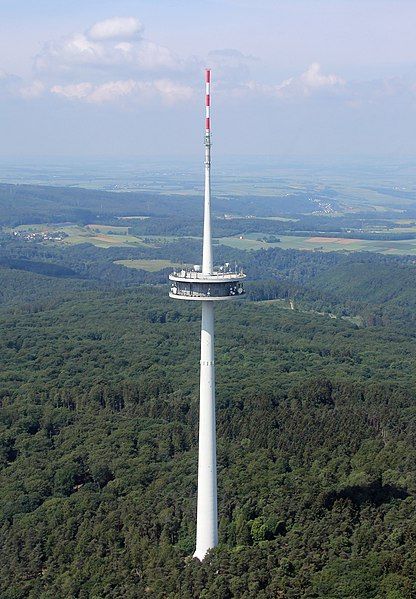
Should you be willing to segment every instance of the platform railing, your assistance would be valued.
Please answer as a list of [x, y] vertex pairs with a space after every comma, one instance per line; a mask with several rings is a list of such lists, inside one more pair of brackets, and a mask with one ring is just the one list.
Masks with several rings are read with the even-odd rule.
[[196, 270], [192, 269], [183, 269], [179, 270], [172, 271], [172, 276], [180, 278], [191, 279], [196, 280], [201, 279], [220, 278], [223, 280], [232, 279], [238, 277], [243, 277], [244, 273], [242, 269], [232, 271], [228, 270], [227, 271], [218, 269], [214, 269], [214, 271], [208, 275]]

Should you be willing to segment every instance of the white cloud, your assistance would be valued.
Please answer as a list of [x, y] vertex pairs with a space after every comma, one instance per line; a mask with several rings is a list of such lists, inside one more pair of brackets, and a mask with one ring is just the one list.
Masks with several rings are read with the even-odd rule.
[[93, 85], [87, 81], [82, 83], [66, 85], [55, 85], [50, 89], [51, 93], [59, 95], [69, 99], [75, 99], [79, 100], [88, 98], [88, 96], [92, 93], [93, 89]]
[[[186, 82], [192, 79], [192, 60], [186, 63], [174, 55], [169, 49], [142, 37], [143, 28], [139, 20], [134, 17], [116, 17], [96, 23], [84, 33], [75, 33], [65, 38], [47, 43], [36, 58], [35, 65], [39, 79], [48, 83], [49, 92], [57, 97], [94, 104], [136, 102], [146, 101], [158, 99], [166, 103], [189, 99], [193, 92], [192, 87]], [[174, 71], [179, 81], [172, 81], [170, 75]]]
[[86, 69], [93, 70], [98, 74], [104, 70], [113, 72], [119, 76], [121, 68], [127, 76], [140, 71], [158, 71], [163, 75], [167, 71], [181, 68], [182, 62], [169, 49], [148, 40], [143, 39], [141, 35], [143, 29], [138, 19], [131, 17], [121, 18], [117, 17], [96, 23], [85, 33], [77, 33], [59, 40], [46, 43], [41, 52], [35, 57], [35, 69], [44, 76], [62, 74], [77, 76], [84, 74]]
[[121, 98], [129, 96], [136, 90], [137, 82], [130, 80], [126, 80], [124, 81], [111, 81], [101, 85], [95, 86], [87, 98], [87, 101], [91, 103], [97, 103], [114, 102]]
[[314, 61], [309, 67], [300, 77], [300, 82], [304, 85], [305, 89], [316, 89], [326, 87], [341, 86], [345, 84], [345, 80], [338, 76], [333, 74], [327, 75], [322, 74], [320, 64]]
[[87, 32], [89, 38], [96, 41], [109, 40], [129, 40], [140, 37], [143, 30], [143, 26], [137, 18], [133, 17], [114, 17], [95, 23]]
[[70, 100], [79, 100], [94, 104], [99, 104], [119, 101], [123, 99], [129, 99], [136, 102], [160, 99], [164, 102], [169, 104], [184, 100], [191, 98], [193, 91], [191, 87], [178, 84], [166, 79], [161, 79], [153, 81], [137, 81], [132, 79], [124, 80], [111, 81], [101, 84], [95, 84], [88, 82], [66, 85], [56, 85], [51, 88], [51, 93], [61, 96]]
[[156, 70], [160, 68], [167, 69], [174, 69], [179, 66], [179, 62], [177, 58], [173, 56], [169, 49], [149, 41], [143, 41], [136, 49], [132, 48], [130, 52], [131, 54], [131, 63], [137, 65], [144, 70]]
[[165, 102], [169, 104], [191, 99], [193, 95], [193, 88], [190, 86], [179, 84], [170, 80], [164, 79], [154, 81], [151, 85], [155, 92], [164, 98]]
[[314, 62], [307, 69], [307, 70], [298, 77], [292, 77], [285, 80], [278, 85], [272, 86], [271, 90], [272, 94], [279, 97], [308, 96], [317, 91], [332, 90], [337, 90], [341, 88], [346, 84], [345, 80], [339, 76], [334, 74], [323, 74], [320, 63]]
[[339, 76], [334, 74], [327, 75], [322, 73], [320, 64], [315, 62], [310, 65], [306, 71], [297, 77], [291, 77], [284, 80], [278, 84], [260, 84], [254, 81], [250, 81], [240, 87], [235, 91], [240, 95], [250, 93], [281, 98], [307, 97], [316, 92], [321, 91], [337, 91], [343, 88], [346, 84], [345, 80]]
[[[311, 63], [305, 71], [276, 83], [270, 76], [263, 82], [258, 82], [252, 75], [258, 59], [233, 48], [228, 48], [211, 51], [203, 62], [199, 57], [178, 58], [170, 49], [144, 38], [142, 23], [135, 17], [113, 17], [96, 23], [83, 32], [76, 32], [64, 38], [47, 42], [35, 60], [34, 80], [25, 82], [0, 70], [0, 94], [4, 97], [24, 98], [28, 100], [49, 95], [69, 100], [93, 104], [111, 103], [122, 106], [128, 102], [135, 103], [158, 100], [167, 103], [187, 101], [201, 92], [203, 65], [213, 67], [215, 87], [219, 102], [223, 98], [270, 98], [292, 101], [304, 100], [310, 97], [330, 96], [337, 97], [347, 105], [356, 107], [369, 102], [383, 102], [387, 96], [414, 96], [416, 74], [413, 80], [393, 79], [369, 81], [346, 81], [338, 74], [324, 71], [318, 62]], [[265, 76], [264, 65], [256, 69]]]
[[40, 54], [35, 57], [35, 67], [38, 72], [44, 75], [51, 71], [54, 72], [67, 71], [79, 66], [98, 64], [103, 61], [105, 53], [102, 46], [90, 40], [83, 34], [76, 34], [57, 42], [49, 42], [45, 44], [43, 49]]

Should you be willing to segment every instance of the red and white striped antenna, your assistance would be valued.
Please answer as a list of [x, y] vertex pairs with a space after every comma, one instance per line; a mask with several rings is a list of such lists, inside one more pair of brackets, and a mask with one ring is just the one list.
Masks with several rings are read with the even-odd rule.
[[211, 182], [210, 178], [211, 162], [211, 132], [210, 128], [211, 124], [210, 114], [211, 102], [210, 90], [211, 76], [211, 71], [208, 67], [205, 71], [205, 83], [206, 87], [205, 94], [205, 107], [206, 111], [205, 116], [205, 187], [204, 212], [203, 254], [202, 272], [207, 275], [212, 273], [213, 267], [212, 240], [211, 229]]
[[210, 91], [211, 75], [211, 71], [208, 67], [205, 72], [206, 92], [206, 99], [205, 103], [206, 107], [206, 116], [205, 123], [206, 135], [209, 136], [210, 134], [210, 108], [211, 104]]

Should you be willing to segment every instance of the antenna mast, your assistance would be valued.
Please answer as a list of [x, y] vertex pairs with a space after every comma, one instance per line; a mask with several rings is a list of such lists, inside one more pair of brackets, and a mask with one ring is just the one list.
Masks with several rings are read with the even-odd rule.
[[205, 124], [205, 188], [204, 211], [203, 249], [202, 273], [207, 275], [212, 274], [213, 268], [212, 243], [211, 222], [211, 140], [210, 117], [211, 98], [210, 93], [211, 73], [210, 69], [206, 69], [205, 74], [206, 91], [205, 104], [206, 109]]

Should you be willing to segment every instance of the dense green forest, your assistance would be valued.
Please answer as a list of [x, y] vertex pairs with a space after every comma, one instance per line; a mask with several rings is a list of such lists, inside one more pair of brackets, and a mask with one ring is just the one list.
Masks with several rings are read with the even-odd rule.
[[[71, 222], [86, 223], [98, 220], [108, 222], [111, 217], [134, 215], [196, 217], [200, 219], [202, 214], [202, 206], [198, 196], [189, 196], [161, 194], [146, 192], [113, 192], [83, 189], [78, 187], [71, 188], [20, 184], [21, 185], [0, 184], [0, 225], [14, 226], [27, 223], [60, 222]], [[305, 192], [297, 192], [289, 195], [278, 195], [270, 198], [266, 196], [232, 196], [224, 198], [214, 198], [214, 211], [220, 213], [231, 213], [239, 215], [271, 216], [290, 213], [311, 213], [316, 209], [316, 205]]]
[[153, 272], [125, 268], [114, 261], [129, 259], [166, 259], [181, 263], [197, 263], [201, 251], [200, 240], [181, 237], [152, 246], [98, 248], [88, 244], [70, 246], [29, 242], [4, 234], [0, 239], [0, 599], [78, 598], [235, 599], [411, 599], [416, 596], [416, 283], [414, 258], [362, 253], [325, 253], [278, 249], [243, 251], [216, 245], [216, 262], [235, 261], [248, 272], [247, 300], [216, 310], [220, 545], [201, 563], [191, 559], [195, 534], [198, 406], [198, 355], [200, 312], [198, 306], [168, 300], [166, 279], [169, 269]]
[[30, 306], [9, 301], [1, 316], [1, 437], [0, 585], [2, 597], [282, 597], [413, 597], [415, 588], [415, 444], [416, 436], [414, 332], [382, 326], [359, 328], [348, 321], [283, 309], [279, 303], [242, 303], [217, 310], [220, 546], [201, 564], [188, 559], [194, 543], [196, 473], [198, 308], [167, 301], [164, 288], [143, 288], [66, 292], [52, 306], [46, 298], [34, 313]]
[[[248, 276], [247, 293], [252, 300], [294, 299], [303, 307], [326, 312], [333, 312], [341, 316], [361, 316], [365, 323], [395, 321], [397, 326], [407, 326], [416, 320], [415, 270], [414, 259], [410, 256], [391, 257], [372, 253], [311, 252], [276, 248], [257, 251], [244, 251], [230, 248], [220, 244], [215, 247], [215, 257], [218, 265], [228, 261], [242, 265]], [[130, 269], [114, 262], [129, 259], [167, 259], [177, 263], [194, 264], [200, 260], [202, 241], [188, 238], [182, 238], [162, 243], [157, 247], [115, 247], [104, 249], [88, 244], [61, 246], [27, 242], [4, 235], [0, 240], [0, 265], [6, 274], [11, 268], [17, 273], [30, 272], [42, 275], [53, 275], [54, 279], [67, 279], [66, 287], [71, 288], [71, 280], [81, 283], [109, 286], [166, 283], [169, 268], [154, 273], [138, 269]], [[0, 289], [0, 305], [7, 289]], [[22, 284], [22, 293], [28, 292]]]
[[[388, 229], [394, 227], [388, 219], [380, 219], [368, 214], [362, 214], [360, 218], [356, 217], [322, 217], [299, 215], [291, 221], [284, 221], [262, 218], [226, 218], [219, 216], [213, 219], [213, 234], [217, 237], [221, 237], [259, 233], [260, 238], [269, 235], [276, 235], [317, 236], [374, 240], [385, 240], [394, 241], [416, 239], [416, 232], [389, 232]], [[159, 216], [149, 219], [140, 220], [130, 227], [131, 233], [138, 236], [153, 235], [201, 236], [201, 218], [189, 216], [174, 216]], [[362, 230], [365, 226], [378, 227], [384, 227], [384, 232], [371, 232]]]

